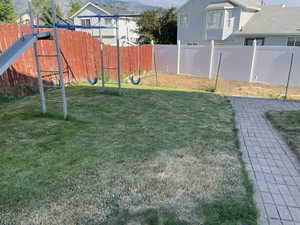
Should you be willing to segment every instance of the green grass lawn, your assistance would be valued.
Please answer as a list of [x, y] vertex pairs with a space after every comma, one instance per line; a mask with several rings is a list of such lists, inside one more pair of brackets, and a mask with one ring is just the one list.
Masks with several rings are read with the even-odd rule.
[[288, 143], [291, 148], [296, 154], [299, 160], [300, 160], [300, 111], [286, 111], [284, 112], [269, 112], [268, 111], [267, 116], [275, 127], [279, 130], [286, 139]]
[[64, 122], [59, 107], [51, 105], [49, 116], [41, 116], [39, 110], [39, 96], [31, 96], [9, 103], [0, 105], [0, 224], [28, 224], [129, 225], [200, 225], [252, 225], [256, 224], [257, 214], [252, 197], [252, 189], [242, 164], [234, 123], [232, 108], [226, 98], [211, 94], [173, 90], [125, 89], [121, 97], [112, 93], [116, 90], [112, 88], [102, 95], [98, 88], [80, 86], [68, 88], [70, 119]]

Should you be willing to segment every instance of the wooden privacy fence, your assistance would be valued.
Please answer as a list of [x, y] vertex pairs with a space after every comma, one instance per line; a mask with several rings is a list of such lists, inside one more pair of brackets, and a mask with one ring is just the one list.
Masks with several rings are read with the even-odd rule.
[[[100, 47], [99, 40], [93, 38], [89, 33], [66, 30], [59, 30], [59, 34], [62, 52], [64, 57], [63, 62], [63, 66], [66, 78], [73, 73], [77, 81], [82, 81], [89, 77], [97, 77], [100, 73]], [[16, 94], [26, 94], [27, 87], [37, 88], [37, 76], [35, 58], [33, 48], [31, 48], [22, 55], [0, 78], [0, 93], [7, 92], [13, 90], [19, 92]], [[151, 45], [121, 47], [121, 72], [128, 75], [136, 71], [140, 68], [141, 71], [152, 71], [152, 54], [153, 50]], [[12, 24], [0, 24], [0, 52], [4, 51], [20, 37], [20, 30], [25, 34], [31, 33], [31, 28], [27, 25], [22, 25], [22, 30], [18, 25]], [[104, 67], [111, 68], [116, 68], [117, 64], [116, 55], [116, 46], [104, 46]], [[45, 55], [53, 55], [55, 52], [55, 45], [53, 41], [46, 40], [38, 41], [39, 53]], [[46, 57], [40, 58], [42, 70], [52, 70], [57, 67], [56, 57]], [[116, 69], [109, 70], [113, 79], [116, 78]], [[48, 29], [41, 29], [45, 31]]]

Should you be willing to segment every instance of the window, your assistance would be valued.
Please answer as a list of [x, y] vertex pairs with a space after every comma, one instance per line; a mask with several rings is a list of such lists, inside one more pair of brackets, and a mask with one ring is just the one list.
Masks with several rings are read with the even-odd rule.
[[89, 19], [82, 19], [81, 21], [81, 25], [84, 26], [91, 26], [91, 20]]
[[105, 25], [112, 25], [112, 19], [110, 18], [105, 18]]
[[189, 23], [189, 18], [187, 14], [184, 14], [180, 15], [180, 25], [183, 27], [187, 27]]
[[224, 11], [222, 10], [212, 10], [207, 12], [207, 28], [210, 29], [219, 29], [223, 28], [223, 23]]
[[234, 17], [233, 16], [233, 11], [231, 10], [227, 10], [228, 14], [227, 23], [228, 27], [231, 27], [233, 22]]
[[287, 42], [287, 46], [300, 46], [300, 37], [289, 37]]
[[188, 42], [187, 45], [191, 46], [195, 46], [199, 44], [198, 42]]
[[245, 41], [245, 45], [248, 46], [252, 46], [254, 41], [255, 39], [256, 41], [257, 46], [263, 46], [264, 44], [265, 38], [246, 38]]

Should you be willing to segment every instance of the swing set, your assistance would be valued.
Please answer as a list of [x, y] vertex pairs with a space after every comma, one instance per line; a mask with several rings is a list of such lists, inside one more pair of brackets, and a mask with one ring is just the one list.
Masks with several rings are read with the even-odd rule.
[[[102, 32], [103, 26], [95, 26], [99, 28], [100, 39], [101, 53], [100, 51], [101, 69], [101, 78], [97, 76], [93, 78], [89, 78], [87, 79], [89, 83], [89, 84], [93, 85], [97, 84], [100, 79], [102, 83], [102, 88], [104, 89], [106, 84], [118, 84], [118, 90], [120, 95], [121, 91], [121, 86], [122, 82], [121, 69], [120, 48], [120, 44], [119, 23], [120, 19], [121, 19], [141, 17], [143, 16], [140, 14], [117, 14], [113, 15], [91, 15], [79, 16], [79, 18], [98, 18], [99, 20], [100, 25], [102, 20], [102, 19], [109, 18], [111, 18], [115, 20], [116, 27], [112, 27], [109, 29], [115, 29], [116, 33], [116, 55], [117, 67], [115, 68], [108, 67], [104, 67], [105, 62], [104, 61], [104, 51], [102, 37]], [[134, 85], [139, 85], [141, 81], [140, 57], [140, 56], [140, 46], [138, 45], [138, 52], [137, 56], [138, 66], [138, 76], [136, 79], [132, 73], [129, 77], [129, 81]], [[117, 83], [109, 83], [105, 81], [105, 70], [109, 70], [108, 71], [112, 70], [113, 69], [117, 70], [117, 79], [118, 79]], [[131, 45], [136, 46], [135, 44], [130, 42], [127, 39], [126, 43]], [[130, 49], [128, 52], [128, 60], [129, 60], [131, 59], [130, 54]], [[130, 60], [130, 72], [131, 70], [132, 72], [132, 65]], [[128, 33], [127, 36], [128, 38]]]

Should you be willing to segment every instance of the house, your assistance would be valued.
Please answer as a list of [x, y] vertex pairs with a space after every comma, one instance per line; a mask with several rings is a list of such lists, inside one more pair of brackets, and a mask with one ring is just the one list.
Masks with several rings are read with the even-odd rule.
[[20, 14], [16, 19], [16, 22], [20, 24], [30, 24], [30, 17], [29, 13], [24, 13]]
[[[118, 8], [114, 8], [107, 6], [98, 4], [98, 3], [89, 2], [85, 5], [70, 18], [73, 19], [75, 25], [92, 26], [105, 26], [116, 27], [116, 20], [113, 18], [79, 18], [79, 16], [90, 15], [98, 15], [98, 14], [102, 15], [129, 14], [133, 14], [133, 12], [130, 12], [124, 9]], [[121, 45], [125, 45], [132, 44], [136, 43], [139, 37], [140, 36], [136, 33], [137, 27], [136, 18], [120, 18], [119, 23], [119, 31], [120, 41]], [[102, 35], [102, 39], [104, 44], [111, 45], [116, 45], [116, 29], [113, 28], [109, 29], [101, 29], [101, 34], [99, 29], [77, 29], [75, 30], [89, 32], [94, 37], [100, 39], [100, 35]]]
[[215, 39], [215, 44], [240, 45], [252, 45], [255, 39], [258, 45], [300, 46], [300, 7], [272, 6], [265, 5], [262, 1], [256, 0], [190, 0], [177, 10], [178, 22], [178, 39], [181, 43], [191, 45], [206, 44]]

